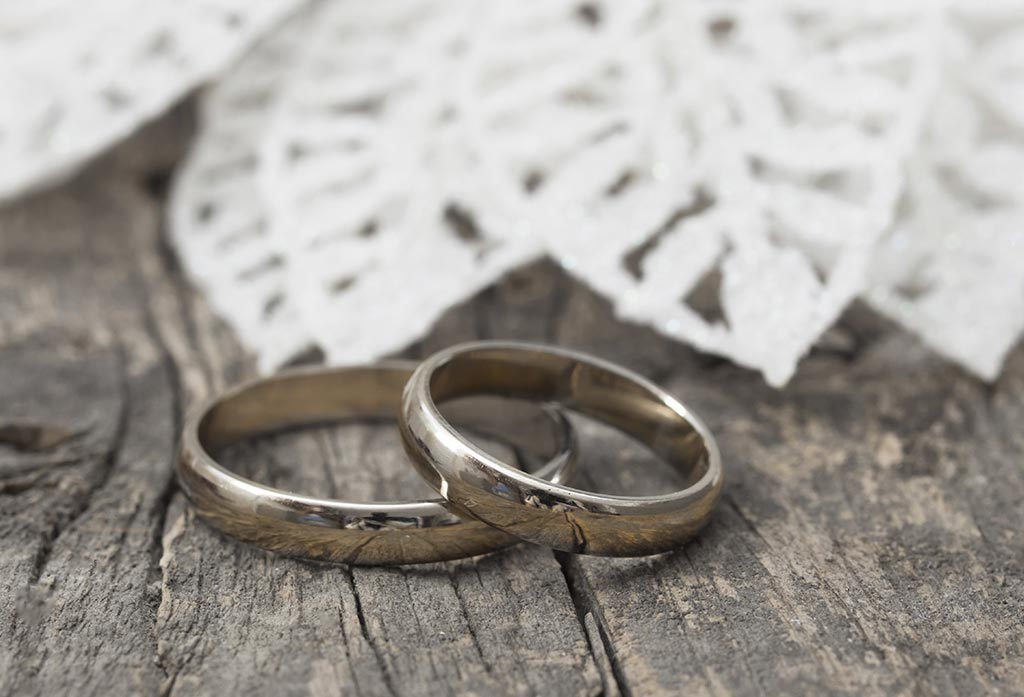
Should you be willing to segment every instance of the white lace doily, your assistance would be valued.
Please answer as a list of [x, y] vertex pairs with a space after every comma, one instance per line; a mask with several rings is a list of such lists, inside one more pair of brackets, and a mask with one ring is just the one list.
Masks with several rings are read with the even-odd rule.
[[89, 158], [132, 132], [145, 121], [156, 116], [189, 90], [223, 70], [251, 42], [300, 5], [299, 0], [183, 0], [141, 3], [130, 0], [32, 0], [0, 3], [0, 201], [69, 174]]
[[930, 116], [921, 144], [907, 164], [908, 182], [897, 223], [875, 253], [874, 278], [867, 296], [877, 308], [920, 335], [934, 349], [990, 381], [996, 378], [1006, 354], [1024, 331], [1024, 3], [1014, 0], [980, 3], [963, 1], [943, 34], [940, 69], [943, 80], [929, 106]]
[[186, 266], [269, 369], [314, 344], [334, 362], [364, 360], [402, 347], [422, 335], [440, 314], [516, 266], [546, 254], [607, 297], [620, 315], [762, 371], [770, 384], [783, 385], [811, 345], [859, 294], [977, 374], [991, 379], [1024, 323], [1024, 1], [953, 4], [922, 0], [687, 2], [643, 0], [621, 2], [380, 0], [369, 4], [339, 0], [318, 5], [282, 28], [217, 84], [203, 104], [203, 130], [173, 194], [172, 231]]

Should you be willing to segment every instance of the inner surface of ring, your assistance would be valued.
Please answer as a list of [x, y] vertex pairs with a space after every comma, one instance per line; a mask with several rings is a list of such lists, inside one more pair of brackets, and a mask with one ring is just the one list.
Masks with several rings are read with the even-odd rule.
[[[198, 425], [198, 442], [208, 454], [215, 454], [240, 441], [263, 435], [296, 428], [359, 420], [395, 420], [400, 407], [401, 395], [413, 367], [384, 365], [292, 373], [249, 385], [227, 396], [209, 409]], [[482, 405], [478, 403], [446, 404], [446, 417], [459, 425], [513, 446], [521, 460], [524, 455], [532, 465], [542, 464], [530, 459], [554, 455], [565, 449], [567, 434], [559, 429], [560, 421], [553, 418], [536, 418], [539, 413], [537, 405], [503, 400], [499, 413], [495, 414], [494, 405]]]
[[275, 379], [252, 384], [218, 402], [205, 414], [198, 427], [199, 440], [209, 453], [255, 435], [331, 421], [341, 421], [359, 418], [394, 418], [397, 412], [397, 403], [409, 373], [405, 369], [376, 367], [292, 374]]
[[430, 382], [430, 392], [436, 404], [470, 395], [495, 394], [524, 399], [553, 402], [607, 424], [638, 440], [671, 465], [691, 484], [697, 481], [709, 470], [709, 454], [703, 436], [679, 413], [680, 405], [670, 406], [660, 395], [625, 375], [597, 365], [583, 363], [563, 355], [545, 352], [526, 352], [501, 348], [487, 348], [453, 356], [434, 370]]

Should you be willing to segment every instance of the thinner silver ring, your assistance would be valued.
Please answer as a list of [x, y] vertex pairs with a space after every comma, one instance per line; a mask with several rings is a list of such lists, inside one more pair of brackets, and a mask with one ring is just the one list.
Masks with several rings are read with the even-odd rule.
[[[201, 517], [224, 533], [271, 551], [307, 559], [363, 565], [382, 565], [432, 562], [478, 555], [519, 542], [518, 538], [471, 519], [465, 520], [450, 511], [443, 499], [408, 502], [357, 503], [302, 495], [259, 484], [221, 467], [212, 454], [228, 445], [264, 433], [327, 422], [366, 418], [396, 419], [403, 389], [416, 364], [397, 361], [362, 367], [296, 369], [240, 385], [215, 398], [192, 413], [185, 423], [178, 475], [181, 487]], [[562, 413], [547, 408], [531, 436], [548, 462], [536, 472], [541, 477], [563, 482], [571, 477], [575, 462], [574, 433]], [[508, 409], [502, 413], [500, 422], [474, 422], [471, 410], [460, 421], [489, 433], [508, 430], [513, 419], [523, 417]]]

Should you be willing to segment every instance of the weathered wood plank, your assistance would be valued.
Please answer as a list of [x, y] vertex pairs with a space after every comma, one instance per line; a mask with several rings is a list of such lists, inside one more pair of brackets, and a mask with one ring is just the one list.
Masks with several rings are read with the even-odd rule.
[[94, 694], [155, 692], [164, 676], [156, 663], [153, 628], [161, 578], [155, 554], [170, 490], [178, 418], [177, 377], [162, 347], [144, 327], [149, 321], [141, 276], [130, 262], [134, 230], [140, 225], [156, 226], [150, 199], [122, 181], [109, 181], [102, 187], [86, 183], [67, 193], [38, 197], [4, 212], [0, 224], [3, 334], [0, 356], [0, 423], [69, 434], [51, 446], [28, 452], [14, 444], [0, 445], [0, 582], [4, 587], [0, 607], [4, 630], [0, 644], [0, 694]]
[[[226, 539], [193, 518], [170, 478], [182, 408], [253, 370], [234, 339], [184, 281], [160, 233], [160, 190], [187, 134], [187, 115], [178, 114], [63, 188], [0, 211], [0, 667], [0, 694], [523, 694], [945, 694], [1024, 693], [1024, 428], [1024, 350], [1016, 350], [1000, 383], [989, 389], [922, 350], [913, 339], [859, 310], [848, 314], [835, 340], [809, 358], [786, 391], [770, 391], [755, 375], [617, 320], [606, 304], [548, 262], [517, 272], [444, 317], [406, 356], [420, 356], [458, 340], [493, 336], [549, 341], [594, 352], [650, 375], [694, 406], [718, 433], [727, 464], [727, 495], [707, 534], [678, 552], [640, 560], [577, 558], [527, 546], [465, 562], [395, 569], [326, 567], [274, 557]], [[398, 496], [419, 487], [391, 430], [378, 426], [355, 425], [267, 439], [235, 453], [233, 459], [266, 481], [360, 498]], [[679, 481], [633, 443], [582, 421], [588, 484], [606, 491], [650, 492]]]

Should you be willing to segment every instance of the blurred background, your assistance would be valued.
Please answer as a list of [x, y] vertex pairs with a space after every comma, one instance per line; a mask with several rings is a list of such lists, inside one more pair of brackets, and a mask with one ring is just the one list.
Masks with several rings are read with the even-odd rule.
[[799, 0], [764, 2], [498, 2], [486, 4], [396, 0], [375, 3], [211, 0], [156, 4], [141, 14], [126, 0], [82, 4], [49, 0], [0, 9], [0, 197], [10, 200], [61, 180], [191, 94], [199, 94], [199, 120], [185, 160], [175, 168], [167, 215], [170, 243], [190, 277], [268, 371], [312, 351], [335, 363], [364, 360], [400, 349], [423, 337], [444, 311], [526, 264], [548, 258], [612, 303], [616, 316], [761, 372], [772, 386], [784, 386], [810, 348], [857, 299], [909, 329], [933, 350], [991, 381], [1024, 327], [1024, 2], [818, 2]]

